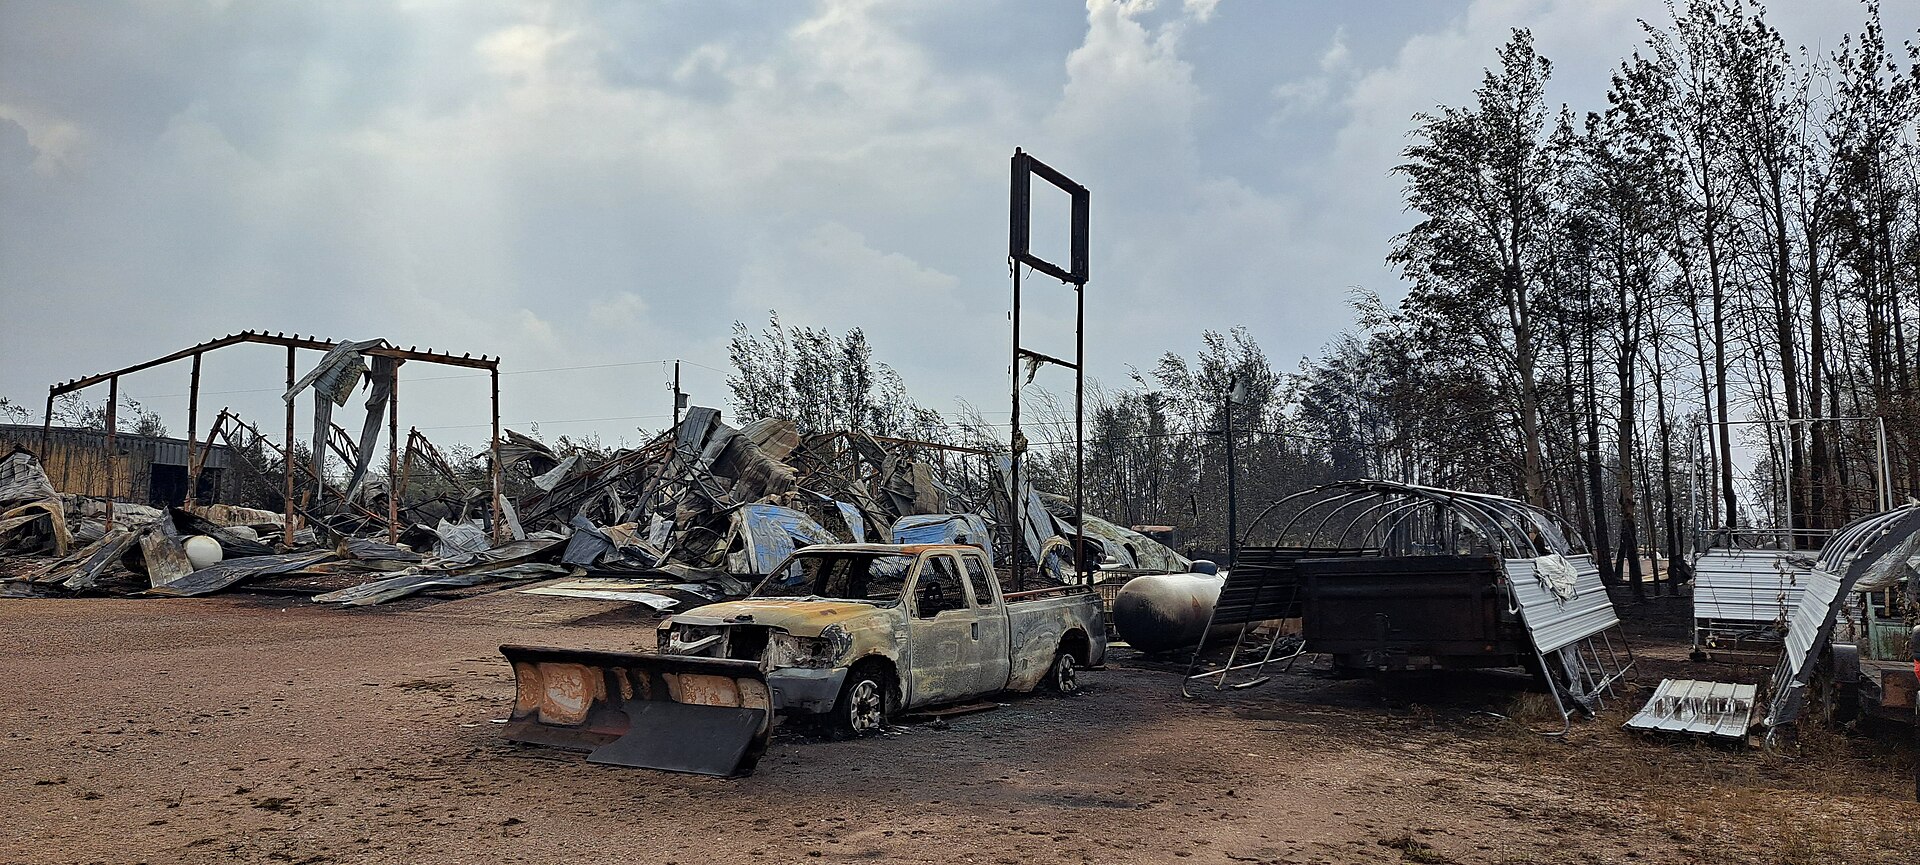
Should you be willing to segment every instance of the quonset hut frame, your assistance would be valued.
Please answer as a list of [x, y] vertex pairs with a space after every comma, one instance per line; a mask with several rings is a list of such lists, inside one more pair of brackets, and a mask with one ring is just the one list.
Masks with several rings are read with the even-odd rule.
[[[120, 377], [183, 360], [191, 360], [187, 434], [191, 464], [198, 467], [200, 450], [212, 442], [199, 442], [198, 431], [202, 357], [207, 353], [239, 344], [263, 344], [286, 348], [286, 386], [290, 392], [295, 386], [299, 350], [330, 352], [341, 344], [315, 337], [249, 330], [210, 340], [152, 360], [50, 386], [42, 425], [42, 445], [50, 438], [55, 398], [103, 383], [108, 384], [105, 449], [111, 454], [115, 444]], [[490, 381], [491, 440], [489, 444], [492, 524], [497, 535], [501, 531], [502, 477], [499, 450], [501, 440], [499, 358], [389, 346], [383, 341], [358, 353], [396, 360], [392, 393], [387, 406], [389, 435], [388, 478], [400, 477], [398, 421], [399, 387], [398, 362], [413, 361], [487, 371]], [[294, 453], [296, 413], [294, 401], [287, 402], [283, 448], [284, 518], [283, 542], [292, 545], [296, 511]], [[389, 541], [398, 540], [398, 494], [390, 485], [387, 520]], [[108, 488], [112, 488], [113, 459], [107, 460]], [[112, 499], [107, 502], [106, 523], [113, 525]], [[187, 486], [190, 501], [197, 483], [192, 479]], [[324, 442], [313, 442], [315, 450], [329, 446]]]
[[[1561, 718], [1570, 724], [1573, 705], [1590, 712], [1634, 664], [1625, 636], [1612, 634], [1620, 624], [1593, 560], [1564, 519], [1544, 509], [1503, 497], [1378, 480], [1357, 480], [1324, 485], [1280, 499], [1261, 511], [1247, 527], [1251, 537], [1265, 519], [1293, 504], [1298, 508], [1276, 534], [1280, 544], [1237, 547], [1239, 568], [1228, 575], [1183, 681], [1182, 693], [1190, 697], [1192, 682], [1212, 678], [1215, 689], [1250, 687], [1264, 682], [1266, 665], [1316, 650], [1310, 639], [1295, 643], [1274, 636], [1259, 660], [1241, 660], [1255, 630], [1265, 622], [1313, 616], [1301, 572], [1301, 563], [1315, 560], [1414, 559], [1468, 550], [1498, 558], [1499, 613], [1524, 628], [1527, 652], [1545, 677]], [[1220, 669], [1199, 671], [1207, 635], [1229, 628], [1235, 632], [1232, 650]], [[1556, 582], [1542, 567], [1571, 570], [1572, 580]], [[1230, 673], [1252, 669], [1249, 680], [1227, 685]], [[1283, 643], [1291, 646], [1290, 654], [1274, 658]]]

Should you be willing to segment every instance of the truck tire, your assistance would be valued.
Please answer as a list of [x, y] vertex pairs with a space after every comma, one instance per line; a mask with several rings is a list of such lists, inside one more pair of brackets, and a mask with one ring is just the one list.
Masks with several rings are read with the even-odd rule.
[[870, 665], [857, 668], [849, 674], [834, 708], [831, 721], [836, 732], [847, 737], [864, 736], [879, 732], [886, 724], [890, 700], [887, 677], [881, 668]]
[[1079, 689], [1076, 670], [1076, 663], [1073, 655], [1063, 647], [1057, 651], [1043, 684], [1049, 691], [1060, 694], [1075, 694]]

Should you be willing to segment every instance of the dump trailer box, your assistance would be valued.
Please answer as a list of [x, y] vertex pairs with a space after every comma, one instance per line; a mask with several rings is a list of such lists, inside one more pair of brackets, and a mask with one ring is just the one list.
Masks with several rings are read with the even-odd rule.
[[1340, 667], [1378, 670], [1519, 665], [1532, 652], [1516, 619], [1505, 613], [1506, 601], [1499, 587], [1502, 563], [1493, 557], [1426, 556], [1357, 556], [1300, 560], [1297, 567], [1304, 590], [1303, 637], [1308, 651], [1332, 655]]
[[772, 728], [772, 710], [765, 674], [757, 661], [669, 655], [504, 645], [499, 648], [514, 670], [517, 696], [504, 735], [514, 741], [586, 751], [590, 762], [723, 776], [749, 775], [766, 747]]

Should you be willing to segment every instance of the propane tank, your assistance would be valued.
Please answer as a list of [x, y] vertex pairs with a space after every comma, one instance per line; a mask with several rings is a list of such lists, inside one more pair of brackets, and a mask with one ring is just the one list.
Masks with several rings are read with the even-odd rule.
[[194, 569], [199, 570], [221, 562], [224, 555], [223, 549], [215, 539], [204, 535], [195, 535], [184, 539], [183, 546], [188, 558]]
[[1193, 647], [1201, 641], [1224, 581], [1224, 577], [1198, 573], [1142, 575], [1126, 583], [1116, 594], [1112, 609], [1113, 624], [1120, 637], [1134, 648], [1144, 652], [1161, 652]]

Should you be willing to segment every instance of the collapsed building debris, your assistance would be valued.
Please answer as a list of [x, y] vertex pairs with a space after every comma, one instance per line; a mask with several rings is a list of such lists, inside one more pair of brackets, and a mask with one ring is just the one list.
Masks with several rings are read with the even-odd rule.
[[[945, 457], [984, 457], [976, 450], [849, 431], [803, 437], [789, 420], [765, 419], [734, 429], [712, 408], [694, 407], [680, 425], [645, 444], [603, 455], [558, 452], [534, 438], [504, 429], [499, 446], [502, 493], [495, 509], [475, 506], [486, 494], [415, 428], [407, 437], [407, 462], [433, 483], [417, 488], [404, 473], [389, 495], [384, 477], [352, 479], [367, 448], [338, 434], [324, 448], [340, 458], [347, 481], [299, 467], [310, 491], [280, 512], [225, 503], [189, 503], [164, 509], [58, 493], [29, 450], [19, 449], [0, 466], [0, 551], [34, 554], [10, 594], [77, 593], [192, 598], [240, 587], [310, 595], [315, 602], [367, 606], [421, 593], [561, 576], [578, 582], [536, 590], [548, 596], [626, 600], [668, 610], [682, 603], [740, 596], [798, 547], [837, 542], [957, 543], [978, 546], [997, 560], [1006, 557], [1005, 496], [966, 499]], [[1088, 515], [1077, 529], [1063, 502], [1025, 486], [1027, 535], [1045, 581], [1063, 585], [1073, 574], [1071, 538], [1083, 531], [1093, 565], [1126, 574], [1185, 567], [1186, 560], [1149, 538]], [[243, 467], [265, 459], [286, 464], [289, 451], [229, 410], [221, 411], [203, 441], [221, 443]], [[353, 372], [350, 364], [309, 376], [329, 407]], [[344, 343], [327, 355], [335, 366], [373, 343]]]
[[[978, 545], [1000, 563], [1019, 541], [1046, 583], [1064, 584], [1076, 570], [1184, 569], [1185, 560], [1160, 544], [1044, 496], [1003, 457], [999, 490], [991, 489], [988, 451], [849, 431], [807, 435], [788, 419], [762, 418], [735, 429], [713, 408], [692, 406], [674, 427], [640, 446], [603, 453], [567, 447], [564, 452], [499, 424], [499, 358], [401, 348], [381, 339], [342, 341], [246, 330], [138, 364], [53, 385], [38, 441], [62, 441], [63, 467], [99, 464], [99, 494], [63, 491], [26, 447], [0, 460], [0, 570], [12, 594], [69, 593], [193, 597], [240, 587], [312, 595], [315, 601], [367, 606], [413, 594], [540, 577], [623, 580], [621, 588], [579, 586], [570, 596], [622, 592], [685, 600], [739, 596], [799, 546], [837, 542], [894, 542], [898, 537]], [[186, 478], [153, 486], [156, 508], [137, 503], [121, 481], [136, 468], [108, 458], [122, 438], [115, 415], [121, 377], [180, 361], [191, 361], [186, 440], [157, 447], [154, 467]], [[492, 436], [471, 463], [451, 459], [415, 427], [399, 434], [399, 372], [409, 361], [478, 369], [492, 381]], [[286, 352], [284, 432], [272, 435], [228, 407], [201, 433], [201, 364], [205, 354], [242, 345], [270, 345]], [[53, 400], [103, 383], [110, 391], [100, 430], [54, 430]], [[368, 395], [357, 433], [334, 423], [333, 414], [363, 388]], [[296, 400], [311, 391], [310, 440], [296, 439]], [[225, 497], [237, 477], [249, 478], [249, 508]], [[383, 425], [387, 449], [384, 471], [375, 469]], [[203, 474], [218, 469], [224, 481], [209, 488]], [[302, 374], [302, 351], [322, 353]], [[1073, 561], [1082, 543], [1088, 562]]]

